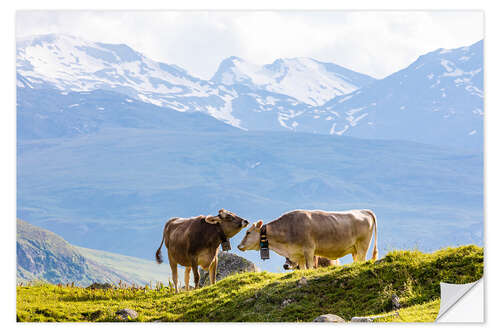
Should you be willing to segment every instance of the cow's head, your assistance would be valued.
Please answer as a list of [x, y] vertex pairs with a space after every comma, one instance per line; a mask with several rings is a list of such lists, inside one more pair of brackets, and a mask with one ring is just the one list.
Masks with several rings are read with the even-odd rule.
[[248, 220], [243, 219], [235, 214], [224, 209], [220, 209], [218, 216], [207, 216], [205, 219], [206, 222], [212, 224], [220, 224], [224, 233], [227, 238], [231, 238], [249, 224]]
[[260, 231], [263, 224], [261, 220], [256, 223], [253, 224], [247, 231], [245, 236], [241, 242], [238, 246], [238, 247], [241, 251], [252, 250], [259, 250], [260, 246]]
[[299, 268], [298, 264], [292, 261], [287, 257], [286, 260], [285, 264], [283, 266], [284, 270], [296, 269], [300, 269]]

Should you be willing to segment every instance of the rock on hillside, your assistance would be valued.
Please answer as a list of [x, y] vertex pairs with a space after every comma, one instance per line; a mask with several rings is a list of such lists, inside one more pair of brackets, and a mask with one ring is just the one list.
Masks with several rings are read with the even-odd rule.
[[[218, 264], [216, 278], [216, 282], [228, 276], [236, 273], [247, 272], [259, 272], [260, 270], [254, 263], [244, 258], [234, 254], [225, 252], [218, 252]], [[200, 286], [209, 285], [209, 277], [208, 272], [200, 269]]]

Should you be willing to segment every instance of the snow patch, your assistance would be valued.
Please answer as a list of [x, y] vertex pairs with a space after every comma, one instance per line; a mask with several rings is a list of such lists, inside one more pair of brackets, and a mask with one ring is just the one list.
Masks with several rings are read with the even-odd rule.
[[348, 110], [346, 113], [346, 114], [350, 116], [354, 115], [354, 114], [359, 112], [365, 109], [367, 107], [360, 107], [362, 108], [357, 108]]
[[355, 118], [351, 115], [346, 118], [347, 121], [349, 121], [350, 125], [354, 127], [355, 126], [359, 123], [358, 122], [367, 116], [368, 116], [368, 113], [365, 113]]
[[353, 96], [354, 95], [351, 95], [344, 97], [339, 100], [338, 103], [342, 103], [352, 98]]
[[452, 72], [454, 69], [454, 63], [446, 59], [441, 59], [441, 64], [445, 69], [448, 72]]
[[475, 109], [471, 112], [474, 112], [472, 113], [478, 115], [483, 116], [484, 114], [483, 110], [482, 110], [478, 108]]
[[341, 135], [346, 132], [349, 127], [350, 126], [346, 124], [342, 130], [336, 132], [335, 130], [336, 128], [337, 123], [333, 123], [331, 128], [329, 132], [330, 135]]
[[247, 130], [246, 128], [242, 127], [240, 123], [240, 119], [235, 118], [232, 114], [232, 99], [230, 96], [226, 96], [222, 99], [224, 100], [224, 105], [218, 109], [212, 106], [207, 106], [207, 109], [210, 115], [231, 125], [240, 129]]

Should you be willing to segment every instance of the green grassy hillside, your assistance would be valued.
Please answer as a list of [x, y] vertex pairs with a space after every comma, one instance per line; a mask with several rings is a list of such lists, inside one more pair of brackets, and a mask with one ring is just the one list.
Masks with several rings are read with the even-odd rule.
[[[329, 313], [338, 315], [349, 321], [353, 316], [376, 315], [392, 311], [391, 296], [397, 294], [403, 307], [399, 317], [387, 317], [380, 321], [433, 321], [439, 309], [440, 282], [457, 283], [468, 283], [478, 280], [483, 274], [483, 249], [472, 245], [443, 249], [427, 255], [418, 251], [393, 251], [377, 262], [356, 263], [342, 266], [285, 273], [272, 273], [266, 272], [237, 274], [226, 278], [213, 285], [193, 291], [174, 294], [170, 288], [118, 288], [107, 290], [92, 290], [81, 288], [49, 285], [17, 286], [17, 317], [19, 321], [114, 321], [116, 310], [124, 308], [134, 309], [139, 314], [137, 321], [300, 321], [309, 322], [319, 315]], [[304, 276], [308, 282], [303, 285], [298, 282]]]
[[[87, 258], [96, 262], [110, 269], [110, 270], [120, 272], [125, 275], [136, 284], [143, 285], [158, 281], [167, 284], [171, 276], [169, 264], [159, 265], [154, 261], [153, 256], [150, 261], [134, 257], [121, 255], [109, 252], [73, 246]], [[183, 274], [183, 270], [179, 269], [179, 274]]]

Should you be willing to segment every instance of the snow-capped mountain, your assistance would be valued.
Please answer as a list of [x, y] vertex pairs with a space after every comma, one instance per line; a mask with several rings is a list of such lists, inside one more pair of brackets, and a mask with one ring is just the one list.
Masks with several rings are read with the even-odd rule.
[[470, 46], [453, 49], [440, 49], [421, 56], [406, 68], [368, 86], [346, 95], [336, 98], [322, 106], [320, 111], [316, 110], [320, 119], [330, 119], [329, 134], [348, 135], [367, 138], [403, 139], [426, 143], [481, 149], [483, 141], [483, 42], [480, 41]]
[[371, 83], [375, 80], [369, 76], [355, 72], [343, 67], [330, 63], [320, 62], [310, 58], [279, 59], [270, 64], [260, 66], [234, 56], [224, 60], [211, 80], [217, 83], [227, 85], [242, 84], [256, 87], [268, 91], [288, 95], [310, 105], [318, 106], [333, 98], [356, 90]]
[[[401, 139], [443, 145], [481, 149], [483, 129], [483, 41], [470, 46], [450, 50], [440, 49], [422, 56], [407, 67], [381, 80], [376, 80], [336, 65], [305, 58], [280, 59], [269, 65], [257, 66], [234, 56], [224, 60], [211, 80], [199, 79], [178, 66], [154, 61], [125, 45], [98, 43], [71, 36], [50, 34], [17, 40], [17, 84], [20, 89], [55, 89], [62, 92], [91, 92], [97, 90], [109, 90], [165, 109], [186, 112], [202, 112], [235, 127], [248, 130], [287, 130], [336, 135], [345, 135], [368, 138]], [[330, 96], [337, 96], [322, 105]]]
[[203, 112], [234, 126], [246, 129], [254, 129], [255, 117], [273, 121], [266, 126], [271, 129], [280, 129], [293, 128], [285, 123], [287, 117], [294, 114], [294, 110], [308, 108], [293, 97], [239, 85], [227, 86], [196, 78], [180, 67], [154, 61], [138, 52], [123, 44], [110, 44], [91, 42], [77, 37], [57, 34], [50, 34], [21, 39], [17, 41], [17, 62], [18, 86], [38, 89], [43, 88], [56, 89], [64, 91], [90, 91], [98, 89], [111, 90], [148, 103], [181, 111]]
[[[323, 63], [310, 59], [304, 58], [277, 60], [272, 64], [258, 67], [233, 57], [223, 61], [213, 79], [208, 81], [197, 78], [178, 66], [157, 62], [123, 44], [108, 44], [88, 41], [74, 36], [55, 34], [50, 34], [18, 39], [17, 44], [17, 62], [18, 86], [38, 89], [43, 88], [53, 88], [64, 91], [90, 91], [98, 89], [111, 90], [148, 103], [181, 111], [196, 112], [203, 112], [234, 126], [244, 129], [292, 130], [298, 125], [293, 119], [312, 107], [341, 94], [352, 91], [374, 80], [370, 77], [330, 63]], [[246, 75], [252, 78], [245, 81]]]
[[204, 82], [190, 75], [184, 70], [178, 66], [155, 62], [124, 44], [110, 44], [89, 42], [73, 36], [51, 34], [17, 40], [17, 72], [30, 80], [28, 85], [35, 87], [50, 85], [60, 90], [77, 90], [82, 91], [106, 88], [115, 88], [120, 87], [124, 90], [135, 90], [139, 97], [154, 104], [161, 104], [161, 99], [153, 96], [176, 94], [184, 96], [206, 96], [211, 90]]
[[[65, 91], [88, 91], [98, 89], [114, 90], [155, 105], [171, 107], [179, 111], [197, 110], [194, 101], [216, 95], [226, 96], [210, 83], [191, 76], [188, 72], [177, 66], [153, 61], [140, 53], [123, 44], [116, 44], [94, 43], [74, 36], [55, 34], [50, 34], [21, 39], [17, 41], [17, 73], [24, 79], [17, 85], [38, 88], [54, 88]], [[189, 98], [193, 99], [188, 103], [182, 103]], [[223, 102], [223, 98], [218, 101]]]

